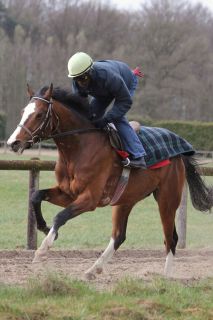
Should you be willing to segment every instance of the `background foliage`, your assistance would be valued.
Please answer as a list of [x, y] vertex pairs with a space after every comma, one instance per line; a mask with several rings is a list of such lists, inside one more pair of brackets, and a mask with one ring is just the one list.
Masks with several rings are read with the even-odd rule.
[[162, 0], [152, 0], [137, 12], [116, 10], [105, 1], [61, 0], [0, 0], [0, 108], [7, 116], [7, 133], [11, 132], [17, 123], [21, 111], [27, 100], [25, 83], [29, 82], [36, 89], [51, 82], [56, 86], [66, 87], [70, 85], [67, 75], [67, 61], [71, 55], [80, 50], [88, 52], [95, 59], [118, 59], [127, 62], [132, 68], [137, 65], [141, 66], [146, 76], [140, 83], [131, 112], [139, 114], [143, 119], [169, 119], [209, 121], [213, 120], [212, 106], [213, 92], [213, 15], [201, 5], [192, 6], [186, 1]]
[[213, 150], [213, 122], [188, 121], [166, 120], [153, 120], [143, 119], [143, 117], [136, 115], [131, 115], [128, 120], [136, 120], [140, 122], [143, 126], [160, 127], [166, 128], [174, 132], [182, 137], [192, 144], [195, 150]]

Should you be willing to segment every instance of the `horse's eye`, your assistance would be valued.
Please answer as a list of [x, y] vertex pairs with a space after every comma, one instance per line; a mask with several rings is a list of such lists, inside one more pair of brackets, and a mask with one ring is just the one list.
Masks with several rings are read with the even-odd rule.
[[41, 119], [43, 117], [44, 113], [40, 112], [36, 114], [36, 118], [39, 119]]

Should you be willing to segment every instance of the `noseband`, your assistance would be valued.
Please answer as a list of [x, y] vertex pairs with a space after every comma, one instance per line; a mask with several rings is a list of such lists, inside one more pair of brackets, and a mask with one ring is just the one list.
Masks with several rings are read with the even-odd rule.
[[32, 99], [40, 100], [45, 102], [48, 103], [48, 109], [44, 119], [37, 129], [36, 129], [32, 132], [25, 126], [21, 124], [18, 125], [18, 127], [20, 127], [24, 129], [31, 137], [32, 140], [27, 141], [33, 144], [42, 140], [42, 138], [45, 138], [45, 130], [51, 123], [53, 113], [55, 117], [56, 117], [57, 121], [56, 129], [53, 131], [56, 131], [59, 125], [59, 119], [58, 117], [53, 110], [52, 106], [53, 104], [52, 100], [48, 100], [41, 97], [33, 96]]

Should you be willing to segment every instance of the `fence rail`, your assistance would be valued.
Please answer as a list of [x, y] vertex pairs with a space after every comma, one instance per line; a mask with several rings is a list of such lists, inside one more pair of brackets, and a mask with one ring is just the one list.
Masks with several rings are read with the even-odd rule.
[[[29, 170], [29, 186], [28, 209], [28, 215], [27, 238], [27, 249], [37, 249], [37, 232], [35, 216], [32, 205], [31, 200], [32, 193], [39, 188], [39, 181], [40, 171], [53, 171], [55, 167], [56, 161], [44, 161], [37, 158], [33, 158], [30, 160], [0, 160], [0, 170]], [[182, 199], [177, 216], [177, 225], [179, 237], [179, 241], [178, 248], [185, 248], [186, 244], [186, 234], [187, 200], [187, 186], [185, 185], [182, 197]], [[213, 176], [213, 167], [200, 167], [200, 174], [207, 176]]]
[[[41, 160], [38, 158], [33, 158], [30, 160], [0, 160], [0, 170], [33, 170], [46, 171], [50, 171], [54, 170], [55, 165], [57, 161], [53, 161]], [[201, 175], [208, 176], [213, 176], [213, 167], [201, 167], [200, 165], [200, 171]]]
[[31, 170], [46, 171], [50, 171], [54, 170], [56, 162], [54, 161], [47, 161], [41, 160], [37, 158], [33, 158], [30, 160], [0, 160], [0, 170]]
[[[51, 139], [50, 142], [40, 141], [42, 142], [38, 143], [31, 147], [31, 150], [37, 151], [37, 156], [40, 156], [43, 150], [57, 150], [57, 148], [56, 144], [51, 142]], [[196, 154], [200, 159], [204, 158], [213, 160], [213, 150], [196, 150]], [[0, 149], [2, 153], [6, 154], [10, 149], [7, 144], [7, 141], [3, 140], [0, 140]]]

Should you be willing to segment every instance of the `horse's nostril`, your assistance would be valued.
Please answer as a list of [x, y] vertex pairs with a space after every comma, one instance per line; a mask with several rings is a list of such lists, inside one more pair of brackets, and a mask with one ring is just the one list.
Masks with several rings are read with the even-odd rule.
[[18, 151], [20, 145], [20, 141], [18, 140], [15, 141], [10, 144], [10, 148], [15, 152]]
[[13, 142], [13, 144], [12, 142], [10, 146], [13, 147], [14, 145], [14, 147], [18, 145], [20, 142], [17, 140]]

